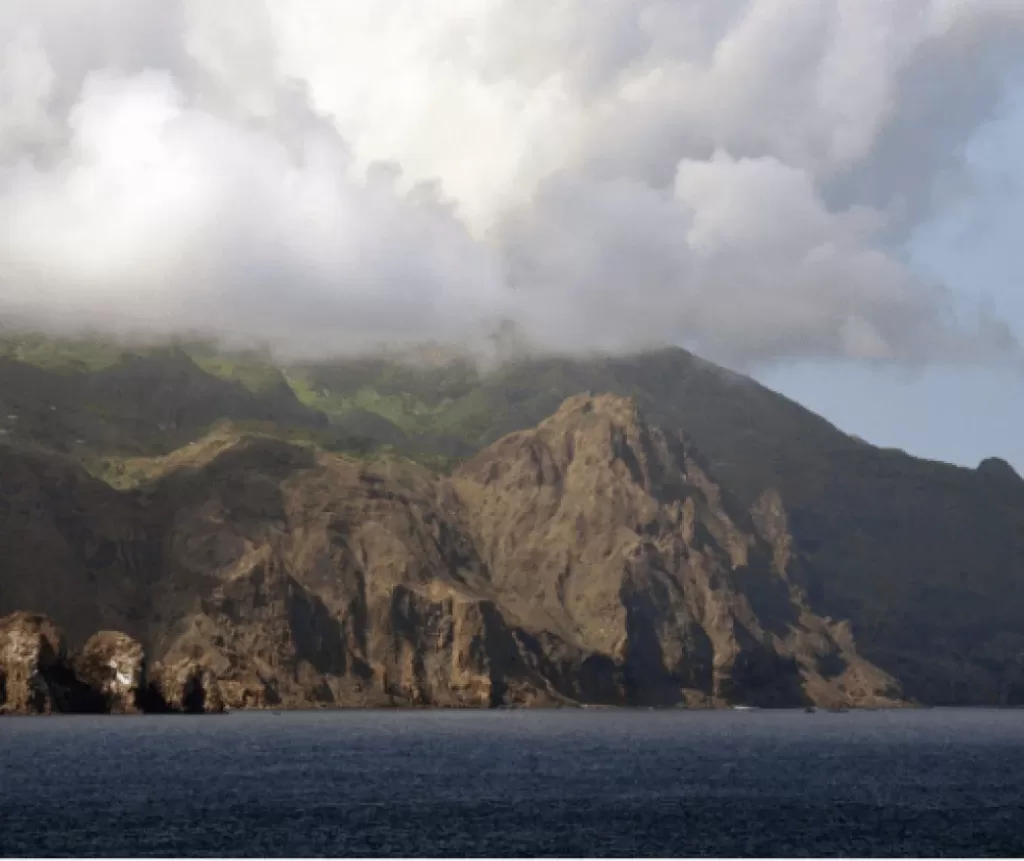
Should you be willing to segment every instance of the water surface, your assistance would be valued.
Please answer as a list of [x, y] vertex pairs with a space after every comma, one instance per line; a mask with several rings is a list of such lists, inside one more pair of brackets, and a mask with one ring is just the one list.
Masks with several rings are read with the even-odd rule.
[[956, 710], [828, 713], [559, 710], [555, 711], [364, 711], [234, 714], [226, 716], [0, 718], [0, 855], [491, 855], [1024, 855], [1024, 711]]

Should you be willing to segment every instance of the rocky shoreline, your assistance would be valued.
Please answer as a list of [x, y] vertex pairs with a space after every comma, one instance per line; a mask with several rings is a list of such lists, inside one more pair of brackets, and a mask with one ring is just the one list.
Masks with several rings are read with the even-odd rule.
[[[228, 703], [217, 679], [205, 667], [185, 661], [169, 668], [159, 663], [149, 666], [143, 645], [123, 632], [103, 631], [92, 635], [80, 650], [69, 650], [62, 630], [49, 618], [40, 614], [17, 612], [0, 620], [0, 715], [102, 714], [117, 715], [164, 714], [225, 714], [235, 711], [301, 711], [340, 710], [364, 708], [427, 709], [466, 709], [495, 708], [504, 710], [530, 708], [619, 709], [631, 706], [574, 702], [554, 703], [507, 703], [499, 704], [399, 702], [383, 696], [360, 703], [289, 705]], [[714, 710], [730, 710], [737, 705], [721, 700], [662, 707], [640, 706], [646, 710], [658, 708]], [[890, 707], [913, 707], [911, 703], [893, 702]]]
[[185, 665], [176, 667], [148, 666], [144, 648], [138, 641], [121, 632], [104, 631], [93, 634], [79, 651], [69, 651], [62, 631], [50, 618], [39, 614], [19, 612], [0, 619], [0, 714], [74, 714], [207, 713], [224, 712], [224, 706], [215, 682], [204, 669]]

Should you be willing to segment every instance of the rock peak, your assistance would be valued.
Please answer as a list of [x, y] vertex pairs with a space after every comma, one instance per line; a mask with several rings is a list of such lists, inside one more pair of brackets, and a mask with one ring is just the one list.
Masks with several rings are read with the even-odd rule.
[[601, 656], [612, 670], [599, 687], [614, 702], [637, 704], [748, 702], [762, 705], [890, 703], [899, 695], [891, 679], [858, 655], [851, 639], [811, 611], [790, 575], [799, 563], [779, 494], [766, 493], [755, 526], [749, 513], [737, 509], [700, 462], [680, 431], [645, 422], [633, 398], [584, 393], [567, 399], [555, 413], [536, 428], [507, 435], [461, 467], [454, 477], [493, 587], [526, 623], [546, 627], [580, 650]]
[[644, 421], [635, 398], [610, 394], [595, 394], [588, 392], [568, 397], [553, 415], [543, 422], [542, 426], [574, 420], [590, 415], [599, 416], [620, 424], [631, 424]]
[[977, 472], [990, 477], [1005, 481], [1010, 481], [1018, 483], [1024, 482], [1024, 480], [1008, 461], [998, 457], [990, 457], [982, 460], [977, 467]]

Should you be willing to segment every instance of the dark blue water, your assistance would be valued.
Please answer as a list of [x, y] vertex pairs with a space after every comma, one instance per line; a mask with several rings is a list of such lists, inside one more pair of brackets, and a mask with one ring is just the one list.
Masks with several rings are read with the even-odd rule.
[[220, 716], [0, 718], [0, 852], [5, 855], [594, 855], [1022, 855], [1024, 847], [1024, 711], [948, 710], [861, 713], [576, 711], [545, 712], [378, 712], [254, 713]]

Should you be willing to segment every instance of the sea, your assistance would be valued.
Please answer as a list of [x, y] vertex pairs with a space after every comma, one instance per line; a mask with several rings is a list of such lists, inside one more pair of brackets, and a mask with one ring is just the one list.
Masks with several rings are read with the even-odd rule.
[[7, 856], [879, 856], [1024, 856], [1024, 711], [969, 709], [828, 712], [824, 711], [561, 710], [240, 712], [224, 716], [68, 716], [0, 719], [0, 854]]

